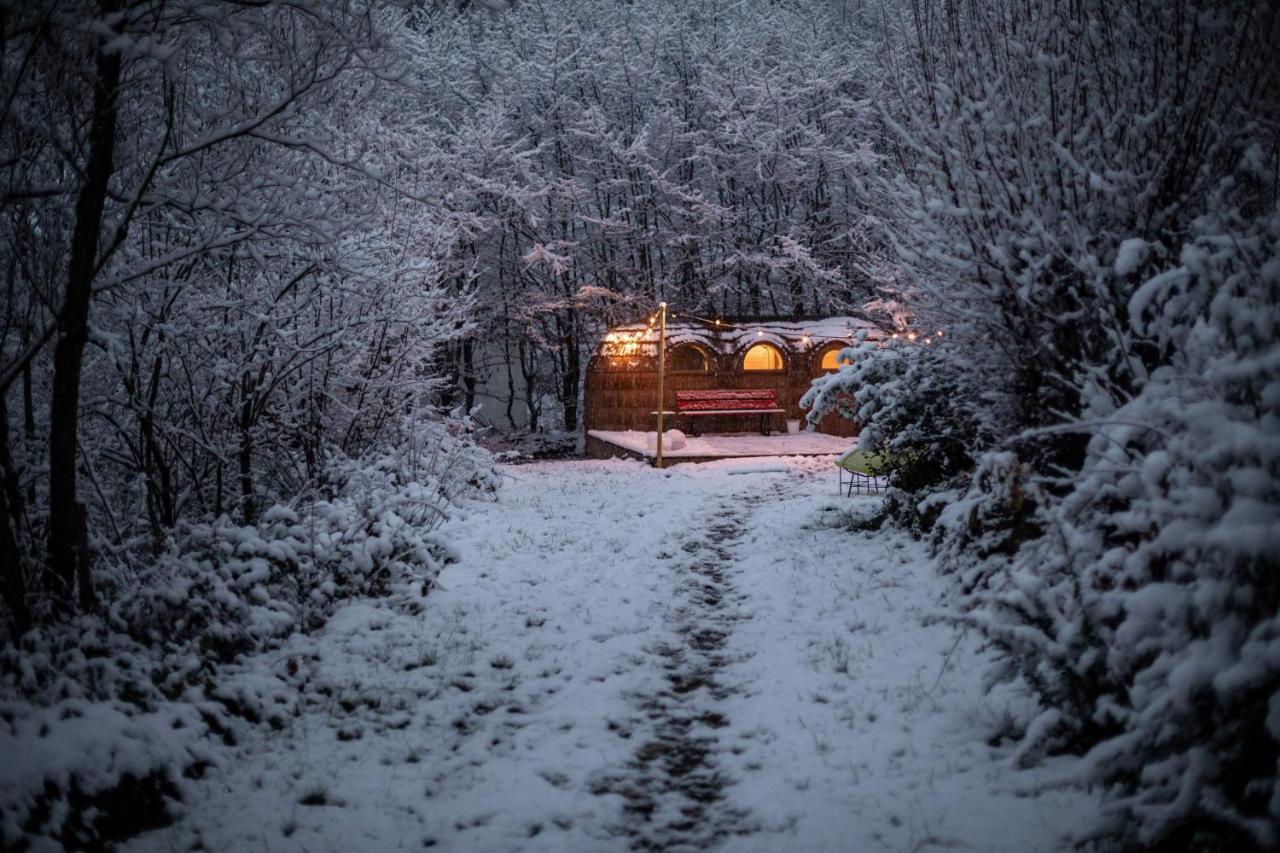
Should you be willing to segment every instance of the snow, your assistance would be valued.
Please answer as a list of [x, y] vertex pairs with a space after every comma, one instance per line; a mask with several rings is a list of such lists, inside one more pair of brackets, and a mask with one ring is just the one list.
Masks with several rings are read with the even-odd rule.
[[1127, 276], [1141, 266], [1146, 260], [1151, 246], [1148, 242], [1139, 238], [1131, 238], [1123, 241], [1119, 247], [1114, 265], [1115, 275], [1122, 277]]
[[[664, 453], [679, 451], [687, 446], [687, 437], [685, 433], [677, 429], [663, 430], [663, 439]], [[645, 439], [647, 448], [656, 450], [657, 438], [657, 432], [648, 432]]]
[[[674, 458], [821, 455], [837, 455], [846, 451], [856, 439], [806, 431], [795, 433], [775, 433], [768, 436], [756, 434], [709, 434], [701, 436], [686, 436], [683, 445], [679, 447], [664, 442], [664, 457]], [[651, 457], [655, 457], [655, 432], [590, 430], [588, 435], [631, 451]]]
[[190, 781], [185, 813], [176, 824], [132, 840], [128, 849], [388, 850], [429, 848], [460, 851], [684, 849], [714, 845], [733, 851], [918, 849], [932, 845], [1011, 851], [1065, 849], [1064, 834], [1088, 824], [1097, 802], [1081, 791], [1035, 790], [1062, 768], [1013, 769], [1009, 747], [986, 745], [1024, 702], [1011, 692], [984, 693], [979, 673], [990, 664], [973, 639], [928, 618], [945, 587], [918, 544], [895, 532], [850, 533], [849, 514], [870, 512], [874, 498], [839, 499], [829, 459], [722, 460], [661, 471], [634, 460], [538, 463], [503, 468], [508, 483], [495, 502], [470, 504], [439, 531], [457, 547], [459, 561], [445, 568], [418, 613], [378, 600], [356, 600], [339, 609], [323, 629], [244, 662], [243, 686], [297, 684], [296, 707], [272, 727], [254, 726], [200, 780]]
[[[690, 343], [697, 344], [713, 352], [732, 354], [757, 341], [791, 349], [816, 349], [836, 341], [852, 343], [860, 339], [879, 340], [883, 335], [875, 325], [861, 318], [850, 316], [834, 316], [801, 321], [760, 320], [719, 325], [700, 320], [671, 320], [666, 325], [666, 339], [668, 347]], [[638, 344], [640, 354], [655, 357], [659, 331], [643, 322], [612, 327], [601, 345], [602, 349], [618, 341]]]

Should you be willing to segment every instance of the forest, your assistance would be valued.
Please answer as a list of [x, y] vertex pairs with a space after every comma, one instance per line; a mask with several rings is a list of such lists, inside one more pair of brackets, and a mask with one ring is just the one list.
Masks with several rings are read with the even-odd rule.
[[[931, 329], [930, 342], [863, 340], [805, 395], [812, 423], [834, 411], [860, 425], [860, 446], [901, 459], [884, 500], [857, 528], [918, 539], [946, 589], [928, 619], [982, 645], [990, 689], [1018, 689], [1034, 709], [1010, 723], [1010, 767], [1071, 766], [1054, 785], [1099, 793], [1102, 811], [1072, 842], [1087, 849], [1264, 850], [1280, 847], [1280, 66], [1280, 4], [1267, 0], [705, 0], [0, 0], [0, 634], [0, 744], [17, 762], [0, 772], [0, 847], [106, 849], [181, 814], [189, 786], [247, 731], [280, 729], [278, 702], [229, 678], [235, 668], [319, 631], [349, 602], [373, 598], [425, 620], [441, 573], [460, 559], [450, 533], [472, 507], [500, 500], [508, 475], [494, 443], [580, 432], [584, 370], [606, 329], [652, 316], [659, 301], [708, 318], [859, 316], [888, 331]], [[498, 395], [504, 426], [478, 416], [478, 387]]]

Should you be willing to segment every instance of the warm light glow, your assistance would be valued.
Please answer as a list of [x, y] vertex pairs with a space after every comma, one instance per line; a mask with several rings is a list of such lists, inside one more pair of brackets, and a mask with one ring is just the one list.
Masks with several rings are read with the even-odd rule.
[[783, 369], [783, 362], [781, 354], [776, 348], [768, 344], [756, 344], [749, 348], [743, 358], [742, 367], [744, 371], [777, 371]]
[[916, 340], [917, 335], [914, 331], [907, 333], [907, 338], [912, 341]]
[[763, 337], [764, 333], [760, 330], [758, 330], [757, 333], [757, 337]]
[[942, 337], [943, 336], [943, 332], [944, 331], [940, 330], [936, 333], [938, 337]]
[[802, 342], [807, 343], [808, 343], [810, 339], [808, 335], [804, 335], [802, 338]]
[[852, 364], [851, 360], [847, 358], [839, 359], [838, 356], [841, 351], [836, 349], [831, 349], [824, 353], [820, 365], [821, 369], [826, 370], [836, 370], [843, 365]]
[[899, 336], [897, 332], [891, 334], [891, 338], [896, 340]]
[[634, 342], [625, 341], [621, 342], [610, 342], [605, 344], [602, 351], [605, 356], [613, 358], [620, 358], [633, 357], [639, 355], [641, 350], [641, 344]]

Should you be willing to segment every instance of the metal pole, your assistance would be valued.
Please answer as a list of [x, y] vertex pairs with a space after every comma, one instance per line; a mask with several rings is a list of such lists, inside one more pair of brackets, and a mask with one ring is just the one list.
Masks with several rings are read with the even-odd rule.
[[658, 376], [658, 405], [655, 467], [663, 468], [664, 398], [665, 348], [666, 302], [659, 302], [659, 309]]

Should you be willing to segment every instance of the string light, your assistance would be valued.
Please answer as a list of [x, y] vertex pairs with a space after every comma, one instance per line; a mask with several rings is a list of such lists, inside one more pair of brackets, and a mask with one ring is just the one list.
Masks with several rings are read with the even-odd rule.
[[912, 331], [907, 334], [908, 340], [912, 341], [916, 341], [917, 336], [916, 332]]
[[679, 313], [668, 311], [668, 318], [680, 318], [702, 322], [712, 326], [732, 328], [736, 328], [735, 324], [730, 323], [719, 318], [714, 319], [686, 313]]

